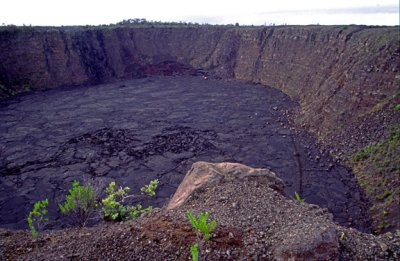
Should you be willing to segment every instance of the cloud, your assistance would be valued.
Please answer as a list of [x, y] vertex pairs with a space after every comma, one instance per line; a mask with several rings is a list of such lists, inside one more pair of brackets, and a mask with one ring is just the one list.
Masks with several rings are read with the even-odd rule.
[[308, 9], [272, 11], [257, 12], [257, 11], [244, 12], [234, 15], [223, 15], [219, 16], [203, 15], [193, 15], [182, 17], [181, 21], [188, 21], [201, 23], [218, 24], [233, 24], [237, 22], [241, 24], [253, 25], [286, 24], [344, 24], [386, 25], [398, 25], [399, 21], [399, 5], [381, 5], [379, 6], [368, 6], [341, 8]]
[[305, 14], [380, 14], [384, 13], [389, 14], [399, 14], [399, 5], [384, 5], [382, 6], [371, 6], [357, 7], [343, 8], [321, 9], [314, 9], [292, 10], [288, 10], [264, 12], [258, 14], [264, 15], [275, 14], [298, 14], [296, 15]]
[[223, 16], [207, 16], [197, 15], [194, 15], [190, 16], [186, 16], [181, 19], [181, 21], [187, 21], [189, 22], [203, 24], [203, 23], [214, 24], [223, 24], [227, 23], [225, 21], [227, 17]]

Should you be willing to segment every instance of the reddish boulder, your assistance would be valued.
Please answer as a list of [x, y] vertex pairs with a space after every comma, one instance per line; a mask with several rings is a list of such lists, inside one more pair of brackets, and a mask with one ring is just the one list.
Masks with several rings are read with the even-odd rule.
[[225, 162], [221, 163], [195, 162], [188, 172], [169, 203], [168, 204], [167, 209], [174, 209], [182, 205], [191, 194], [195, 191], [219, 182], [226, 180], [238, 179], [257, 178], [258, 182], [265, 184], [283, 194], [283, 181], [277, 177], [275, 173], [268, 169], [257, 168], [253, 168], [237, 163], [229, 163]]

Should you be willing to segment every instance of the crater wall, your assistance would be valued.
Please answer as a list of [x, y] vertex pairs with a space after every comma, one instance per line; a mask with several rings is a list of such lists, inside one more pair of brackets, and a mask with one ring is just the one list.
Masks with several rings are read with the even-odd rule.
[[[321, 139], [329, 137], [338, 143], [334, 146], [346, 145], [341, 138], [350, 128], [369, 127], [364, 123], [372, 117], [376, 120], [375, 126], [384, 125], [386, 121], [396, 121], [391, 117], [377, 113], [399, 102], [400, 70], [400, 58], [399, 27], [331, 26], [285, 26], [283, 27], [225, 27], [139, 28], [129, 27], [45, 28], [25, 27], [21, 28], [3, 27], [0, 31], [0, 84], [2, 97], [9, 96], [25, 90], [100, 83], [121, 78], [137, 78], [152, 74], [170, 74], [174, 71], [193, 73], [193, 69], [201, 69], [221, 78], [242, 80], [265, 84], [282, 90], [300, 103], [302, 109], [296, 121], [316, 132]], [[362, 130], [350, 143], [357, 145], [357, 139], [370, 139], [368, 130]], [[374, 136], [379, 136], [382, 132], [374, 131]]]

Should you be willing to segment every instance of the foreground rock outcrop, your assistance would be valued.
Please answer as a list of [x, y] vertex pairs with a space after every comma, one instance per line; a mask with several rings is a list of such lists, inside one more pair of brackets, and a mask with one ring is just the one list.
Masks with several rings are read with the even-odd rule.
[[[189, 260], [189, 247], [197, 237], [186, 216], [186, 211], [190, 210], [196, 214], [207, 211], [217, 220], [218, 225], [210, 241], [206, 242], [202, 256], [209, 260], [397, 260], [400, 256], [400, 235], [390, 233], [377, 237], [339, 226], [332, 221], [332, 216], [325, 210], [313, 205], [296, 203], [294, 200], [286, 198], [280, 193], [282, 182], [268, 170], [254, 169], [239, 164], [198, 162], [193, 165], [186, 178], [186, 185], [181, 187], [181, 193], [185, 188], [196, 187], [178, 208], [169, 210], [165, 207], [133, 221], [105, 225], [91, 228], [44, 232], [36, 239], [32, 239], [27, 232], [0, 230], [0, 256], [6, 260], [91, 260], [95, 259], [132, 260]], [[197, 184], [190, 184], [189, 180], [194, 180]]]
[[268, 186], [283, 194], [283, 189], [284, 185], [282, 180], [278, 178], [275, 173], [268, 169], [256, 169], [237, 163], [215, 163], [215, 164], [203, 162], [198, 162], [193, 164], [192, 168], [188, 172], [172, 198], [168, 204], [166, 209], [175, 209], [184, 204], [188, 198], [198, 190], [202, 190], [209, 186], [216, 185], [227, 180], [239, 180], [244, 181], [250, 178], [256, 178], [259, 182], [263, 182]]

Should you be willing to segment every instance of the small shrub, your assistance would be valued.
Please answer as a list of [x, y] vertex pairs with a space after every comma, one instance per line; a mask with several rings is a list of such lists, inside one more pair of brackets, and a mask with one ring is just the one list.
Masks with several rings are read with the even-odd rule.
[[150, 183], [141, 188], [141, 190], [142, 194], [146, 194], [152, 197], [154, 197], [156, 195], [155, 191], [158, 186], [159, 182], [159, 180], [157, 179], [150, 181]]
[[[102, 201], [103, 208], [102, 209], [104, 219], [109, 220], [116, 221], [129, 220], [137, 218], [143, 214], [152, 210], [151, 205], [147, 208], [143, 208], [141, 204], [137, 204], [135, 207], [130, 205], [126, 206], [122, 204], [126, 198], [133, 197], [135, 195], [128, 195], [130, 188], [128, 187], [123, 188], [121, 187], [116, 191], [116, 182], [111, 182], [105, 191], [107, 195]], [[150, 196], [156, 196], [155, 190], [158, 184], [158, 180], [152, 180], [149, 184], [141, 188], [142, 193], [146, 193]]]
[[62, 214], [66, 215], [70, 215], [79, 226], [84, 227], [97, 207], [96, 195], [95, 191], [93, 187], [89, 185], [85, 186], [80, 185], [78, 181], [74, 180], [72, 189], [69, 190], [69, 195], [67, 195], [63, 204], [59, 204], [59, 208]]
[[400, 111], [400, 103], [396, 105], [395, 105], [394, 109], [398, 111]]
[[108, 220], [112, 220], [123, 219], [126, 215], [126, 208], [121, 204], [120, 203], [124, 198], [129, 190], [129, 186], [124, 188], [120, 187], [116, 192], [115, 188], [116, 184], [115, 182], [111, 182], [105, 191], [107, 195], [106, 198], [102, 199], [102, 206], [103, 204], [102, 210], [104, 218]]
[[126, 216], [125, 220], [130, 220], [135, 219], [141, 216], [142, 214], [147, 213], [153, 210], [153, 208], [154, 207], [150, 206], [146, 208], [143, 208], [141, 204], [137, 204], [136, 206], [132, 206], [130, 205], [126, 207], [127, 209]]
[[32, 211], [31, 210], [27, 219], [28, 225], [30, 230], [33, 237], [35, 237], [38, 235], [38, 231], [43, 227], [48, 220], [49, 219], [45, 217], [48, 212], [47, 209], [48, 203], [48, 199], [44, 199], [46, 200], [39, 201], [34, 203], [34, 207]]
[[294, 192], [295, 196], [293, 199], [297, 202], [301, 204], [304, 204], [305, 200], [302, 198], [301, 197], [297, 192]]

